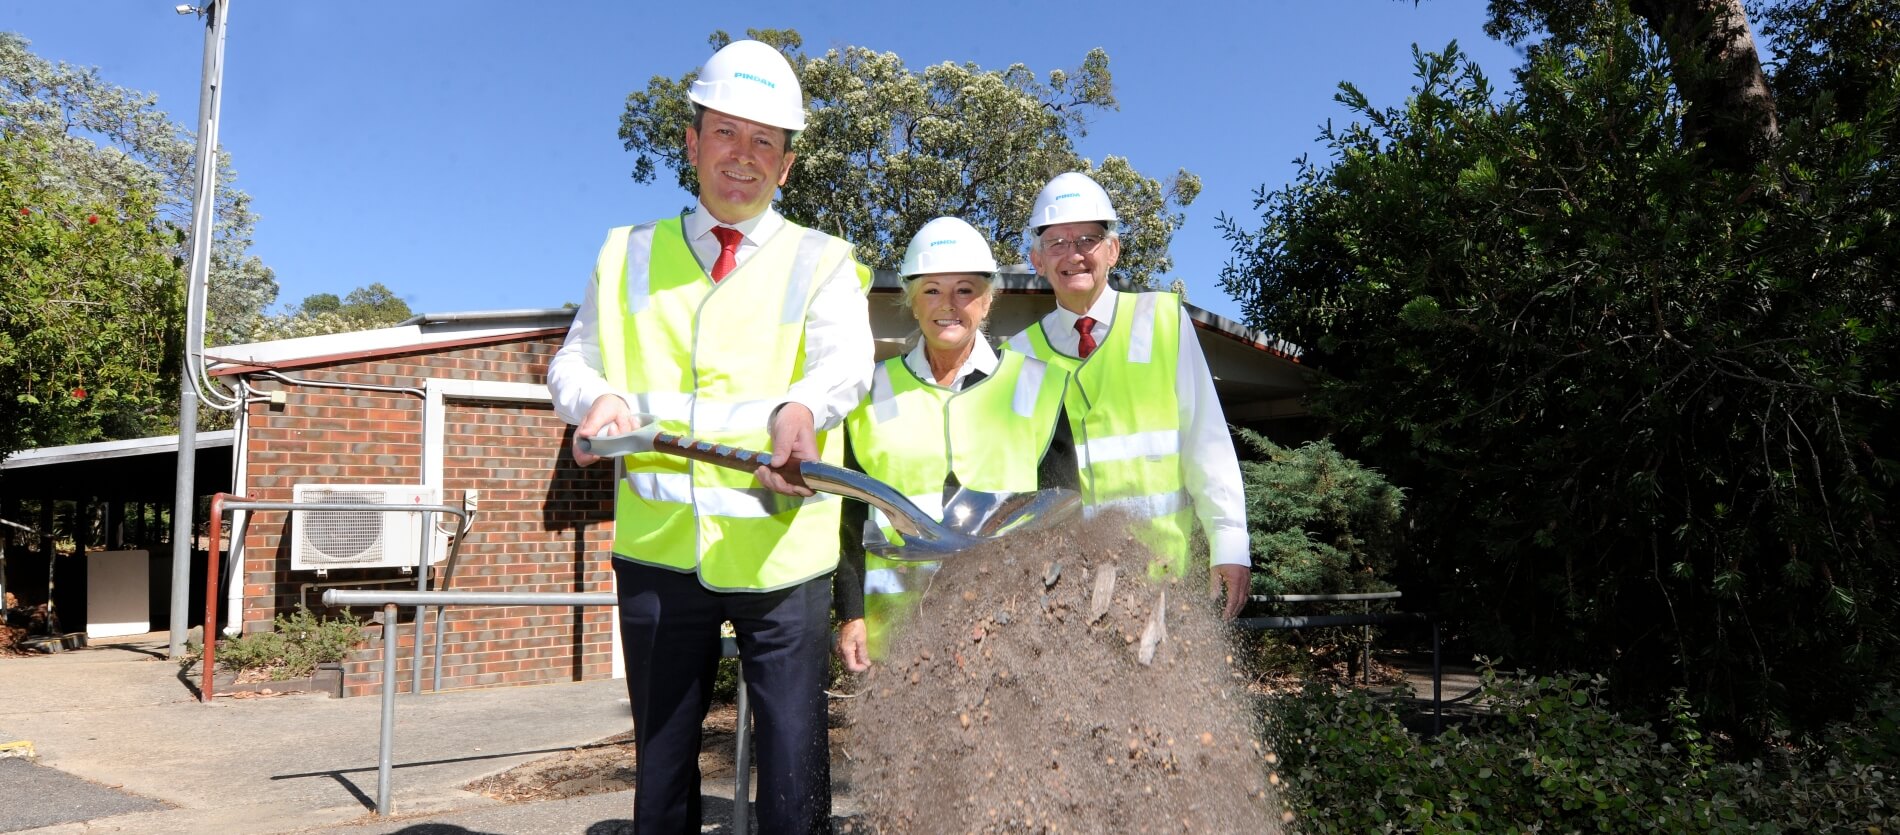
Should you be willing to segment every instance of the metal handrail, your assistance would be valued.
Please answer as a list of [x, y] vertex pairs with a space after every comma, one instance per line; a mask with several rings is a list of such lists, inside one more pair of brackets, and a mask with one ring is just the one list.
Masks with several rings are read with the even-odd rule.
[[1250, 602], [1346, 602], [1394, 599], [1402, 597], [1403, 593], [1399, 591], [1329, 594], [1293, 594], [1271, 595], [1253, 595], [1248, 598]]
[[[392, 636], [397, 605], [439, 606], [476, 605], [617, 606], [618, 598], [615, 592], [423, 592], [331, 589], [324, 592], [321, 599], [327, 606], [380, 605], [384, 606], [384, 634], [381, 719], [377, 795], [377, 814], [385, 817], [390, 813], [389, 804], [395, 708], [396, 651]], [[735, 832], [749, 832], [750, 769], [749, 754], [749, 699], [742, 665], [738, 677], [735, 751], [736, 768], [733, 823]], [[723, 657], [738, 658], [737, 639], [722, 636]]]
[[450, 591], [412, 592], [331, 589], [324, 592], [321, 599], [326, 606], [382, 605], [383, 609], [382, 697], [377, 790], [377, 814], [385, 817], [390, 813], [389, 804], [396, 689], [396, 612], [399, 605], [429, 606], [478, 605], [617, 606], [615, 593], [457, 592]]
[[1233, 623], [1236, 628], [1263, 630], [1360, 626], [1365, 628], [1366, 634], [1362, 649], [1362, 669], [1366, 683], [1370, 684], [1370, 626], [1392, 623], [1427, 623], [1432, 628], [1433, 728], [1432, 732], [1435, 737], [1442, 729], [1442, 671], [1440, 626], [1432, 615], [1421, 613], [1370, 613], [1369, 601], [1402, 598], [1402, 591], [1366, 593], [1305, 595], [1254, 595], [1249, 597], [1249, 602], [1362, 602], [1364, 610], [1359, 614], [1299, 616], [1266, 616], [1234, 619]]

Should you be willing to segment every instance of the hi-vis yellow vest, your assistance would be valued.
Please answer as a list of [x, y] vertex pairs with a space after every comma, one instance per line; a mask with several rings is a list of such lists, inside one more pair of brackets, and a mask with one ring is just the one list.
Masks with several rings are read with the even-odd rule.
[[1178, 366], [1181, 315], [1179, 297], [1170, 293], [1117, 293], [1114, 318], [1106, 338], [1086, 361], [1059, 353], [1050, 344], [1040, 321], [1008, 341], [1007, 348], [1046, 360], [1053, 367], [1072, 370], [1066, 406], [1077, 449], [1081, 489], [1085, 510], [1126, 509], [1147, 521], [1136, 529], [1137, 536], [1160, 556], [1167, 558], [1177, 575], [1187, 568], [1189, 538], [1195, 524], [1192, 503], [1184, 487], [1180, 454], [1181, 425], [1176, 380]]
[[[1039, 465], [1053, 437], [1068, 385], [1069, 373], [1019, 353], [1001, 354], [994, 375], [955, 393], [918, 378], [900, 355], [878, 364], [868, 396], [846, 420], [847, 436], [858, 464], [865, 473], [897, 489], [935, 519], [942, 519], [945, 477], [953, 471], [962, 487], [989, 492], [1019, 492], [1037, 490]], [[870, 653], [880, 658], [888, 633], [937, 564], [894, 561], [867, 554], [865, 584]], [[872, 507], [871, 519], [894, 545], [903, 541], [881, 512]]]
[[[769, 446], [768, 417], [804, 370], [804, 323], [810, 302], [824, 278], [853, 256], [848, 242], [789, 223], [716, 285], [691, 253], [678, 218], [611, 230], [599, 255], [595, 272], [604, 378], [618, 390], [631, 394], [633, 411], [657, 416], [663, 429], [716, 443], [762, 451]], [[697, 575], [702, 585], [712, 590], [761, 591], [786, 588], [836, 569], [841, 502], [825, 493], [804, 500], [763, 489], [751, 474], [656, 453], [624, 457], [618, 467], [614, 552], [617, 557]], [[820, 458], [835, 465], [842, 460], [842, 440], [833, 429], [817, 436]], [[868, 287], [870, 272], [858, 266], [859, 281]]]

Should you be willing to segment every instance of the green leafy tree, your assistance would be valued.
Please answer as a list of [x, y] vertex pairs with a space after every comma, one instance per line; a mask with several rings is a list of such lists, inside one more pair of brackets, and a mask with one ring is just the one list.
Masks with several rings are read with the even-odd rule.
[[1780, 137], [1776, 108], [1742, 0], [1491, 0], [1487, 32], [1536, 53], [1548, 49], [1566, 49], [1591, 38], [1590, 30], [1600, 25], [1606, 14], [1627, 14], [1640, 20], [1657, 42], [1680, 108], [1680, 131], [1685, 144], [1696, 145], [1707, 162], [1733, 170], [1746, 170], [1764, 159]]
[[57, 144], [4, 127], [0, 133], [0, 321], [0, 458], [19, 449], [144, 435], [167, 425], [172, 387], [163, 383], [175, 376], [180, 333], [182, 281], [173, 252], [181, 237], [174, 226], [156, 218], [156, 195], [136, 186], [105, 200], [99, 194], [75, 192], [63, 175], [68, 171]]
[[379, 281], [354, 290], [342, 299], [331, 293], [315, 293], [283, 313], [264, 317], [254, 330], [258, 339], [279, 339], [358, 331], [396, 325], [414, 316], [407, 303]]
[[[195, 139], [159, 109], [155, 95], [119, 87], [102, 78], [97, 68], [52, 63], [30, 52], [28, 40], [14, 33], [0, 31], [0, 129], [16, 139], [40, 142], [54, 164], [43, 174], [79, 198], [116, 204], [134, 190], [151, 194], [158, 221], [188, 229], [195, 188]], [[235, 174], [222, 150], [207, 309], [207, 341], [213, 345], [245, 341], [277, 295], [278, 287], [270, 269], [248, 252], [256, 222], [248, 195], [234, 187]], [[184, 242], [173, 244], [175, 254], [185, 255]]]
[[1252, 323], [1301, 343], [1321, 375], [1311, 401], [1345, 451], [1388, 474], [1412, 496], [1413, 573], [1430, 579], [1479, 645], [1524, 662], [1606, 669], [1627, 704], [1660, 707], [1671, 687], [1684, 687], [1717, 730], [1745, 745], [1788, 723], [1805, 729], [1839, 716], [1900, 660], [1893, 610], [1900, 569], [1892, 511], [1896, 497], [1896, 267], [1900, 267], [1900, 168], [1893, 152], [1900, 79], [1891, 70], [1895, 1], [1779, 4], [1768, 12], [1783, 77], [1771, 77], [1777, 138], [1744, 146], [1762, 162], [1751, 167], [1710, 151], [1708, 128], [1686, 113], [1676, 57], [1644, 20], [1613, 4], [1594, 5], [1531, 49], [1512, 92], [1499, 91], [1456, 47], [1417, 55], [1418, 85], [1402, 107], [1378, 108], [1347, 84], [1339, 97], [1359, 115], [1352, 127], [1324, 133], [1330, 160], [1304, 166], [1293, 184], [1260, 195], [1258, 227], [1222, 220], [1235, 253], [1222, 279]]
[[[946, 62], [913, 72], [895, 55], [847, 45], [816, 56], [801, 52], [802, 40], [794, 30], [748, 30], [748, 36], [778, 46], [797, 70], [809, 104], [808, 126], [793, 147], [800, 157], [776, 205], [789, 219], [854, 241], [861, 259], [876, 267], [896, 268], [909, 237], [929, 219], [943, 214], [960, 217], [986, 233], [1001, 264], [1021, 261], [1021, 231], [1036, 193], [1050, 177], [1069, 170], [1087, 171], [1110, 192], [1122, 221], [1121, 273], [1137, 286], [1150, 287], [1172, 268], [1167, 245], [1200, 188], [1199, 178], [1183, 169], [1164, 182], [1142, 175], [1123, 158], [1108, 155], [1099, 165], [1078, 155], [1073, 146], [1097, 113], [1117, 109], [1106, 52], [1092, 49], [1075, 71], [1052, 70], [1044, 80], [1020, 64], [996, 71]], [[619, 131], [626, 148], [638, 154], [632, 175], [637, 182], [654, 182], [661, 166], [671, 171], [682, 188], [696, 194], [697, 184], [682, 147], [692, 108], [685, 94], [697, 71], [675, 78], [653, 76], [645, 89], [629, 95]], [[715, 51], [732, 40], [723, 30], [708, 38]]]

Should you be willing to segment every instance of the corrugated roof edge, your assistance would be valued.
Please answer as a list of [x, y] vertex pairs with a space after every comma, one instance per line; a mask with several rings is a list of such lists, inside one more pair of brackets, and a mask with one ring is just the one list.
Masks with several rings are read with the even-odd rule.
[[[116, 458], [172, 452], [177, 450], [179, 436], [175, 435], [78, 444], [17, 451], [0, 463], [0, 469], [10, 470], [78, 461]], [[233, 446], [236, 431], [228, 429], [196, 433], [195, 449]]]

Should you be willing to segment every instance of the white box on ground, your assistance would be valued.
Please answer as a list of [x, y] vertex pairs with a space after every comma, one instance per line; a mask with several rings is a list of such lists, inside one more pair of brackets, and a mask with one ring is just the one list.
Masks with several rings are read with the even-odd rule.
[[150, 572], [150, 556], [147, 550], [87, 552], [87, 634], [89, 638], [99, 638], [141, 634], [151, 631], [149, 590]]

